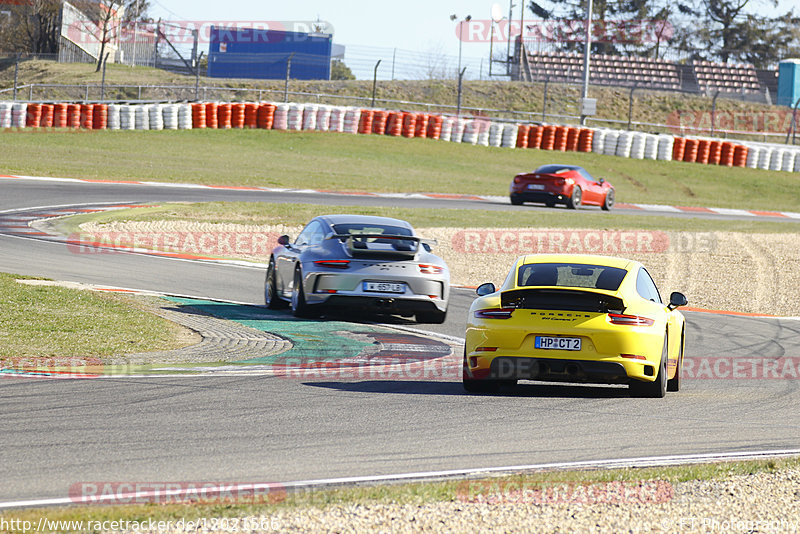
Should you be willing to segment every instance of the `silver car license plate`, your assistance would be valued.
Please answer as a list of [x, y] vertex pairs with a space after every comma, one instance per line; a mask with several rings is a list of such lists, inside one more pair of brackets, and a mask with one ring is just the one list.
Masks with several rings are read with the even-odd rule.
[[542, 336], [535, 336], [535, 348], [538, 349], [564, 350], [575, 351], [581, 351], [581, 339], [579, 338], [556, 337]]
[[363, 287], [364, 291], [372, 292], [393, 293], [405, 293], [405, 285], [404, 283], [365, 281], [367, 282], [363, 282]]

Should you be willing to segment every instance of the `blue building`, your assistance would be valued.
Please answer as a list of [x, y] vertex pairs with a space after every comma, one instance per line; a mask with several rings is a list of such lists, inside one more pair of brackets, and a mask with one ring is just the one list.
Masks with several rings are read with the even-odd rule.
[[287, 65], [291, 56], [289, 78], [304, 80], [330, 80], [332, 44], [332, 36], [328, 34], [245, 28], [229, 28], [211, 27], [208, 66], [208, 77], [233, 78], [286, 79]]

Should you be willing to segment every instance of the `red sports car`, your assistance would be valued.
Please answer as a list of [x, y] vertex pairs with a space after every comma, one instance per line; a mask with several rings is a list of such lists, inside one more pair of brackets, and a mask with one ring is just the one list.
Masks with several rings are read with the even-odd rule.
[[610, 210], [615, 203], [615, 191], [612, 185], [602, 178], [596, 179], [580, 166], [548, 164], [540, 167], [531, 173], [522, 173], [514, 177], [510, 187], [510, 200], [513, 205], [520, 205], [526, 202], [539, 202], [551, 207], [558, 203], [564, 204], [571, 209], [575, 209], [582, 204], [599, 206], [604, 210]]

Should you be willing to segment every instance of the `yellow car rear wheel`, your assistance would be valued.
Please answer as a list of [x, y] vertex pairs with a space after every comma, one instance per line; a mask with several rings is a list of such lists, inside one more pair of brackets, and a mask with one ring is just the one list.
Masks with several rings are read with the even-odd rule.
[[653, 382], [632, 381], [629, 386], [629, 390], [632, 396], [636, 397], [653, 398], [661, 398], [665, 397], [667, 389], [667, 371], [668, 349], [668, 338], [665, 332], [664, 342], [658, 374]]

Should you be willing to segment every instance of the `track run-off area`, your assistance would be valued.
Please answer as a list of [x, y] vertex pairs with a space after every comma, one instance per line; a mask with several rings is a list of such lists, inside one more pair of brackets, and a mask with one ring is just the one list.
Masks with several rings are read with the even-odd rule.
[[[463, 392], [458, 371], [466, 313], [475, 293], [454, 287], [446, 324], [422, 325], [399, 319], [387, 325], [338, 317], [315, 322], [294, 320], [289, 313], [262, 309], [263, 267], [242, 262], [219, 262], [119, 251], [113, 254], [78, 254], [60, 238], [32, 229], [27, 222], [62, 210], [175, 201], [239, 201], [499, 210], [519, 210], [501, 199], [398, 195], [360, 195], [162, 184], [89, 182], [69, 179], [0, 178], [0, 271], [117, 288], [149, 291], [173, 296], [170, 301], [251, 328], [286, 336], [293, 344], [282, 363], [291, 362], [292, 350], [323, 351], [330, 341], [357, 366], [332, 370], [278, 368], [275, 360], [189, 368], [180, 374], [149, 369], [145, 372], [108, 373], [98, 380], [16, 377], [1, 380], [0, 460], [4, 483], [0, 493], [2, 506], [67, 499], [76, 483], [152, 481], [203, 481], [298, 484], [374, 481], [477, 474], [534, 467], [619, 462], [634, 466], [660, 461], [678, 463], [689, 458], [752, 457], [800, 448], [799, 390], [800, 322], [796, 319], [687, 311], [687, 369], [681, 391], [660, 399], [634, 399], [621, 387], [523, 383], [495, 395], [473, 396]], [[717, 217], [730, 220], [796, 220], [795, 214], [622, 206], [626, 210], [678, 217]], [[409, 367], [387, 366], [398, 351], [406, 356]]]

